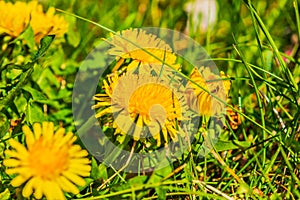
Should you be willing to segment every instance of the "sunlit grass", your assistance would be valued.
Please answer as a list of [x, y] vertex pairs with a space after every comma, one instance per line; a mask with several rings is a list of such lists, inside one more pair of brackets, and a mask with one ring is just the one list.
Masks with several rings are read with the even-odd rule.
[[[247, 0], [243, 1], [218, 1], [217, 19], [215, 24], [209, 24], [205, 31], [200, 29], [186, 30], [187, 24], [194, 25], [185, 9], [185, 1], [122, 1], [104, 1], [100, 2], [83, 0], [81, 1], [43, 1], [45, 8], [52, 6], [58, 9], [56, 13], [64, 16], [69, 25], [69, 29], [65, 37], [55, 38], [51, 45], [34, 45], [30, 31], [25, 31], [21, 38], [8, 37], [4, 34], [0, 35], [0, 101], [0, 138], [1, 174], [0, 197], [4, 199], [23, 198], [19, 188], [12, 187], [10, 182], [14, 177], [6, 174], [2, 160], [6, 157], [3, 151], [9, 147], [8, 139], [13, 138], [25, 144], [21, 126], [25, 124], [32, 125], [36, 122], [53, 121], [56, 127], [63, 126], [71, 131], [76, 132], [72, 110], [72, 95], [76, 74], [87, 55], [99, 42], [120, 30], [150, 26], [173, 29], [188, 34], [203, 46], [220, 70], [230, 77], [231, 85], [227, 102], [218, 99], [240, 118], [237, 128], [231, 126], [228, 116], [217, 143], [207, 157], [199, 157], [199, 145], [208, 137], [208, 130], [196, 134], [196, 139], [190, 145], [185, 154], [169, 166], [148, 173], [140, 169], [137, 174], [120, 171], [97, 161], [90, 154], [92, 169], [90, 177], [85, 179], [86, 185], [80, 188], [80, 194], [74, 195], [64, 194], [71, 199], [108, 199], [112, 198], [139, 199], [244, 199], [300, 199], [300, 180], [299, 133], [300, 103], [299, 86], [300, 76], [299, 63], [300, 47], [299, 43], [300, 31], [300, 21], [298, 0], [270, 1]], [[129, 141], [125, 141], [120, 147], [127, 150], [138, 151], [144, 147], [140, 144]], [[184, 70], [178, 73], [199, 88], [205, 89], [190, 78]], [[79, 133], [89, 128], [96, 120], [91, 118], [78, 131]], [[103, 126], [112, 138], [114, 134], [105, 123]], [[145, 49], [145, 52], [164, 63], [164, 61]], [[173, 67], [165, 63], [166, 67]]]

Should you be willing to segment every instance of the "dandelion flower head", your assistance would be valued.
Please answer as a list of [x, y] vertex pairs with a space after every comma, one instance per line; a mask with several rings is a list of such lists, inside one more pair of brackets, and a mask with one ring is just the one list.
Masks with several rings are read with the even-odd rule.
[[50, 35], [62, 36], [68, 29], [68, 25], [64, 18], [55, 14], [55, 9], [51, 6], [45, 14], [43, 11], [43, 7], [36, 1], [32, 1], [27, 3], [18, 1], [14, 4], [0, 0], [0, 34], [3, 33], [7, 34], [13, 37], [18, 37], [27, 27], [29, 24], [32, 28], [34, 33], [35, 41], [38, 43], [43, 36]]
[[120, 76], [114, 74], [108, 78], [108, 81], [104, 81], [103, 88], [106, 94], [96, 94], [94, 98], [97, 103], [92, 107], [95, 109], [101, 108], [99, 112], [97, 112], [96, 117], [99, 118], [107, 114], [114, 114], [114, 120], [113, 125], [116, 129], [116, 133], [125, 134], [131, 134], [134, 140], [147, 137], [149, 135], [155, 138], [158, 147], [163, 143], [168, 143], [170, 139], [177, 142], [178, 134], [181, 134], [180, 130], [177, 130], [176, 124], [183, 119], [182, 110], [185, 110], [186, 105], [184, 97], [182, 92], [173, 90], [163, 81], [151, 76], [132, 74], [127, 74]]
[[[188, 103], [190, 107], [201, 115], [206, 116], [216, 116], [221, 114], [225, 109], [225, 105], [216, 98], [218, 98], [226, 102], [226, 99], [231, 85], [230, 80], [221, 80], [229, 77], [224, 74], [224, 72], [220, 72], [220, 75], [217, 75], [212, 72], [209, 67], [201, 67], [198, 69], [194, 68], [190, 76], [191, 80], [197, 83], [199, 86], [191, 82], [187, 83], [191, 89], [188, 93]], [[202, 88], [198, 87], [201, 86]]]
[[33, 193], [34, 197], [38, 199], [42, 198], [43, 194], [47, 199], [65, 199], [64, 192], [69, 192], [75, 194], [79, 193], [77, 186], [83, 186], [86, 184], [83, 178], [89, 176], [91, 168], [89, 159], [87, 158], [88, 152], [82, 149], [79, 145], [73, 144], [76, 138], [71, 132], [65, 133], [65, 128], [60, 128], [54, 132], [54, 124], [51, 122], [43, 122], [42, 125], [36, 122], [33, 126], [33, 131], [26, 125], [22, 127], [25, 136], [26, 146], [13, 139], [8, 140], [12, 148], [12, 149], [5, 152], [8, 158], [4, 160], [4, 164], [7, 168], [5, 172], [9, 175], [16, 175], [11, 182], [11, 186], [18, 187], [24, 185], [22, 192], [23, 197], [28, 197]]
[[[140, 29], [128, 29], [117, 33], [110, 38], [104, 41], [109, 43], [112, 47], [108, 50], [108, 54], [116, 56], [119, 60], [119, 62], [123, 62], [124, 59], [133, 59], [127, 67], [127, 71], [134, 70], [138, 67], [140, 67], [140, 73], [149, 73], [149, 71], [153, 70], [157, 73], [159, 73], [163, 63], [168, 65], [172, 67], [176, 70], [180, 69], [180, 65], [175, 63], [177, 58], [172, 49], [166, 42], [157, 37], [157, 36]], [[165, 70], [170, 70], [168, 66]], [[117, 66], [114, 70], [118, 70]]]

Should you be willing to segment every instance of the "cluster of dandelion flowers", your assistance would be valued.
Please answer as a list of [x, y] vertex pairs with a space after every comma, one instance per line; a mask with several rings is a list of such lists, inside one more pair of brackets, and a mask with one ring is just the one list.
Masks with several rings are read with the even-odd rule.
[[68, 24], [62, 16], [55, 15], [55, 10], [53, 7], [49, 8], [47, 12], [44, 14], [42, 5], [39, 5], [37, 1], [32, 1], [27, 3], [18, 1], [14, 4], [0, 0], [0, 34], [4, 33], [9, 35], [13, 37], [17, 37], [30, 25], [33, 29], [35, 40], [38, 43], [42, 37], [48, 35], [52, 35], [61, 36], [68, 31]]
[[51, 122], [43, 122], [42, 125], [36, 122], [33, 126], [33, 132], [28, 126], [24, 125], [22, 129], [24, 133], [27, 147], [13, 139], [8, 140], [12, 148], [12, 149], [5, 152], [9, 158], [5, 159], [3, 163], [7, 167], [6, 172], [9, 175], [16, 174], [16, 177], [11, 180], [11, 185], [15, 187], [19, 187], [24, 184], [22, 194], [24, 197], [28, 197], [33, 193], [35, 198], [39, 199], [43, 197], [44, 194], [47, 199], [65, 199], [64, 192], [70, 192], [74, 194], [80, 193], [76, 185], [80, 186], [84, 186], [85, 182], [83, 178], [89, 176], [91, 168], [89, 159], [87, 158], [88, 152], [82, 149], [79, 145], [73, 144], [76, 138], [71, 132], [65, 133], [65, 128], [59, 128], [54, 134], [54, 124]]
[[[116, 56], [118, 62], [114, 68], [113, 72], [119, 69], [119, 68], [126, 58], [132, 60], [126, 68], [129, 71], [136, 70], [138, 67], [139, 74], [144, 73], [154, 72], [157, 74], [159, 74], [163, 64], [170, 66], [175, 70], [179, 70], [180, 65], [175, 63], [177, 58], [172, 49], [167, 43], [156, 36], [141, 29], [128, 29], [117, 33], [110, 38], [105, 40], [108, 43], [112, 46], [107, 53], [110, 55]], [[166, 67], [165, 68], [166, 72], [172, 68]]]
[[134, 140], [143, 140], [143, 138], [153, 137], [156, 141], [156, 145], [160, 147], [162, 143], [167, 143], [171, 140], [176, 142], [178, 139], [178, 134], [182, 135], [183, 131], [177, 126], [184, 117], [182, 112], [187, 109], [186, 100], [183, 92], [171, 88], [169, 84], [158, 78], [153, 76], [130, 74], [126, 74], [119, 76], [114, 74], [108, 78], [108, 82], [104, 80], [103, 88], [106, 94], [97, 94], [93, 97], [96, 103], [93, 107], [95, 109], [101, 108], [96, 114], [97, 119], [107, 114], [113, 114], [114, 118], [113, 125], [116, 134], [131, 134]]
[[223, 73], [225, 72], [220, 72], [220, 75], [217, 75], [212, 72], [209, 67], [201, 67], [198, 69], [194, 68], [190, 76], [191, 80], [197, 84], [195, 84], [190, 81], [188, 84], [189, 89], [187, 94], [189, 107], [193, 110], [204, 116], [219, 116], [220, 114], [225, 112], [226, 105], [221, 101], [226, 101], [227, 96], [231, 85], [230, 80], [222, 80], [228, 78], [230, 78]]

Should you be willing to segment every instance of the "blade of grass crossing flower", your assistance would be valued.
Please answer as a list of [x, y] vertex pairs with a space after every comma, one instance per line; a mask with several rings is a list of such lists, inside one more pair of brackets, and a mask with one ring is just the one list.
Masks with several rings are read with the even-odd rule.
[[159, 78], [163, 77], [162, 76], [163, 71], [164, 69], [164, 65], [166, 57], [166, 49], [165, 49], [163, 57], [163, 61], [161, 69], [159, 74]]

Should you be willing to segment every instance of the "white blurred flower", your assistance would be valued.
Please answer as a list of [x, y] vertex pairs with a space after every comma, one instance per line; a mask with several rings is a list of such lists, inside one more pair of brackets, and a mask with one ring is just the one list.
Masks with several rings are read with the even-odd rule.
[[187, 26], [185, 32], [189, 33], [191, 31], [195, 32], [198, 31], [202, 32], [206, 32], [209, 26], [213, 27], [217, 19], [217, 15], [218, 7], [216, 0], [194, 0], [185, 4], [185, 11], [187, 12], [188, 16], [188, 21]]

